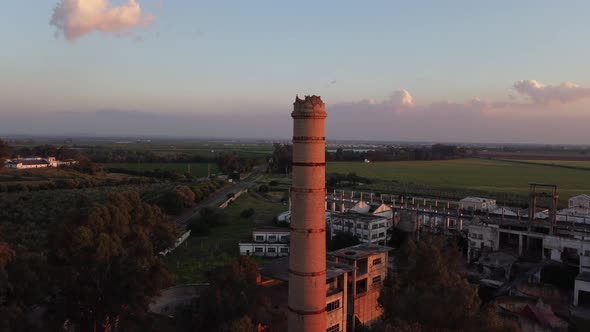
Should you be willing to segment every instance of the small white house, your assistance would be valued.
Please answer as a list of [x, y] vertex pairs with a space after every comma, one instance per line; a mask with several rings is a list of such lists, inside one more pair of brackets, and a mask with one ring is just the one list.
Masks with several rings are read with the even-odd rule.
[[473, 197], [466, 197], [459, 201], [460, 208], [470, 210], [481, 211], [485, 211], [492, 210], [496, 209], [496, 200], [487, 198]]
[[590, 195], [582, 194], [569, 198], [568, 203], [568, 207], [571, 208], [579, 208], [577, 207], [586, 208], [590, 208]]
[[258, 228], [253, 231], [252, 237], [252, 241], [242, 242], [239, 243], [240, 255], [255, 256], [261, 256], [274, 257], [287, 256], [289, 253], [289, 240], [290, 230], [287, 228]]

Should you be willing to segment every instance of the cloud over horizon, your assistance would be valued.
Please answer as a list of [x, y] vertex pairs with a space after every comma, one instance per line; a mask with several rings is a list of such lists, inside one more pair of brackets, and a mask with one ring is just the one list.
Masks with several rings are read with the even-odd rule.
[[154, 19], [153, 15], [143, 13], [142, 9], [137, 0], [128, 0], [123, 4], [119, 6], [113, 6], [109, 0], [61, 0], [55, 7], [50, 23], [57, 28], [57, 34], [62, 34], [68, 41], [72, 42], [93, 31], [99, 31], [110, 34], [117, 35], [127, 33], [131, 28], [148, 26]]
[[512, 87], [519, 95], [525, 98], [525, 102], [519, 102], [515, 96], [509, 94], [508, 101], [489, 101], [476, 97], [464, 102], [436, 101], [425, 105], [415, 105], [413, 95], [407, 90], [403, 89], [394, 91], [389, 98], [381, 101], [366, 99], [359, 101], [337, 103], [333, 105], [338, 109], [349, 111], [364, 109], [375, 112], [390, 112], [397, 113], [401, 111], [411, 109], [415, 112], [431, 113], [432, 112], [448, 114], [454, 112], [458, 113], [473, 112], [482, 113], [495, 110], [526, 109], [532, 106], [547, 105], [557, 102], [564, 104], [578, 101], [585, 98], [590, 98], [590, 88], [585, 88], [571, 82], [567, 81], [558, 85], [546, 85], [535, 80], [521, 80], [514, 83]]
[[513, 88], [519, 93], [528, 97], [534, 104], [548, 104], [554, 102], [568, 103], [585, 98], [590, 98], [590, 88], [583, 88], [574, 83], [567, 81], [555, 86], [551, 85], [546, 85], [535, 80], [521, 80], [514, 83]]

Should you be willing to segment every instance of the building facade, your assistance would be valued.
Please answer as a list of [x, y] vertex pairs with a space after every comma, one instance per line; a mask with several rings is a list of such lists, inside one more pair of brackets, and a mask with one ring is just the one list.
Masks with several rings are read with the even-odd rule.
[[258, 228], [253, 231], [252, 237], [252, 241], [239, 242], [240, 255], [255, 256], [276, 257], [287, 256], [289, 253], [289, 241], [290, 231], [286, 228]]
[[354, 246], [345, 248], [328, 253], [328, 260], [333, 263], [345, 265], [353, 267], [353, 271], [349, 272], [348, 283], [348, 308], [347, 319], [349, 331], [354, 331], [359, 325], [370, 325], [382, 315], [382, 309], [378, 302], [379, 295], [388, 271], [390, 247], [367, 244], [361, 244]]
[[387, 241], [387, 229], [391, 223], [390, 219], [382, 216], [351, 211], [341, 213], [332, 213], [330, 220], [328, 222], [329, 232], [331, 237], [335, 236], [339, 232], [352, 234], [358, 237], [361, 242], [374, 244], [385, 245]]

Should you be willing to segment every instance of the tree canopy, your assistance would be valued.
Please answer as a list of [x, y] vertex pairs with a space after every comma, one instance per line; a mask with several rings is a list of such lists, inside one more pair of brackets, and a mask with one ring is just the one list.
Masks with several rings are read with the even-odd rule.
[[0, 167], [3, 168], [4, 166], [4, 161], [11, 156], [11, 149], [7, 142], [4, 141], [0, 139]]
[[156, 207], [143, 202], [136, 192], [112, 193], [107, 204], [95, 204], [90, 207], [76, 210], [64, 222], [53, 229], [50, 235], [50, 250], [48, 258], [51, 265], [54, 269], [58, 292], [50, 308], [50, 316], [57, 325], [67, 320], [84, 330], [120, 316], [122, 324], [130, 324], [132, 320], [128, 317], [136, 317], [146, 312], [150, 300], [161, 289], [171, 284], [172, 279], [160, 259], [158, 253], [172, 245], [177, 237], [174, 224]]
[[460, 250], [455, 243], [445, 243], [443, 238], [428, 237], [416, 243], [408, 239], [395, 256], [396, 271], [389, 274], [383, 286], [379, 299], [379, 304], [384, 308], [383, 321], [386, 326], [398, 326], [401, 330], [444, 331], [510, 331], [512, 327], [497, 317], [494, 311], [486, 307], [482, 311], [477, 286], [470, 284], [462, 274], [461, 255]]
[[183, 315], [180, 315], [185, 328], [190, 331], [226, 331], [249, 332], [255, 330], [251, 319], [256, 309], [258, 301], [257, 290], [257, 283], [258, 269], [255, 261], [251, 257], [241, 256], [234, 262], [228, 266], [218, 268], [210, 272], [207, 278], [210, 285]]

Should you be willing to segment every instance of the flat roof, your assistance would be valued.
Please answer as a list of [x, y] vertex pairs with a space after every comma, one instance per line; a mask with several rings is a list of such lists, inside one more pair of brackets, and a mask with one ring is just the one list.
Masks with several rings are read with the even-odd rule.
[[349, 211], [341, 213], [332, 213], [332, 218], [354, 219], [358, 221], [369, 222], [382, 220], [387, 221], [387, 218], [382, 216], [365, 213], [355, 212], [357, 211], [350, 211], [349, 209]]
[[[289, 256], [280, 258], [260, 264], [260, 274], [267, 277], [288, 282], [289, 276], [288, 268]], [[332, 262], [326, 260], [326, 279], [330, 279], [344, 274], [352, 271], [355, 269], [353, 267], [345, 264]]]
[[354, 259], [356, 260], [371, 256], [378, 253], [386, 253], [394, 249], [390, 247], [366, 243], [344, 248], [327, 253], [329, 255], [343, 258]]
[[284, 227], [285, 228], [277, 227], [258, 227], [254, 229], [253, 232], [290, 232], [290, 228]]

